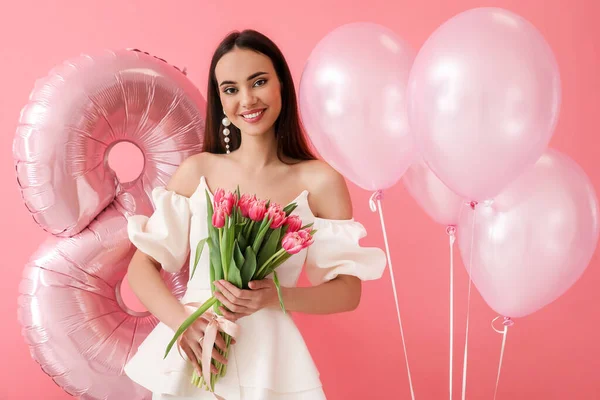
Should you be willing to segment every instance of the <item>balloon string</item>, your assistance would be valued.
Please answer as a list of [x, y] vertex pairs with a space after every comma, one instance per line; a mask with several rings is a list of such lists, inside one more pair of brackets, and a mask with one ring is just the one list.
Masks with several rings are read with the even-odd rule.
[[454, 319], [454, 303], [453, 299], [454, 287], [454, 248], [456, 227], [452, 226], [447, 227], [447, 232], [449, 236], [450, 258], [450, 310], [449, 349], [449, 399], [452, 400], [453, 394], [453, 347], [454, 337], [453, 333]]
[[[471, 243], [470, 247], [469, 268], [469, 281], [468, 290], [467, 307], [466, 326], [465, 341], [463, 361], [462, 382], [462, 400], [466, 400], [467, 365], [468, 355], [469, 320], [470, 318], [470, 302], [471, 298], [472, 278], [471, 280], [472, 272], [473, 244], [474, 240], [474, 231], [476, 214], [474, 211], [473, 213], [471, 232]], [[473, 210], [475, 210], [476, 202], [470, 203]]]
[[513, 325], [513, 321], [509, 318], [505, 317], [503, 323], [504, 327], [503, 331], [496, 329], [493, 324], [500, 317], [496, 317], [492, 322], [492, 328], [498, 333], [503, 335], [501, 350], [498, 368], [494, 394], [494, 400], [496, 400], [497, 393], [499, 385], [500, 375], [503, 362], [503, 358], [505, 350], [506, 342], [507, 337], [508, 327]]
[[395, 303], [402, 341], [403, 348], [406, 366], [407, 369], [411, 395], [411, 399], [415, 400], [413, 385], [409, 365], [401, 316], [400, 311], [395, 281], [387, 236], [384, 220], [383, 212], [381, 204], [382, 195], [382, 191], [376, 191], [371, 197], [369, 202], [371, 211], [379, 211], [380, 220], [382, 228], [390, 272], [391, 280]]

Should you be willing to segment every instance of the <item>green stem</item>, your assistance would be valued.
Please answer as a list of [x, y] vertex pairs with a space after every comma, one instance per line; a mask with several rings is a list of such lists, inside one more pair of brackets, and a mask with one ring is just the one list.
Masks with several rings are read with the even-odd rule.
[[217, 300], [215, 297], [212, 297], [209, 299], [183, 322], [176, 332], [170, 343], [169, 343], [165, 352], [164, 358], [166, 358], [172, 347], [184, 331], [188, 329], [191, 324], [204, 313], [212, 306], [214, 305]]
[[255, 274], [256, 277], [260, 277], [262, 272], [263, 272], [270, 263], [277, 258], [285, 253], [286, 251], [282, 248], [276, 252], [268, 259], [261, 266]]
[[[226, 350], [224, 355], [225, 359], [228, 359], [231, 342], [232, 338], [230, 335], [226, 334], [225, 333]], [[226, 364], [222, 364], [220, 369], [219, 374], [220, 377], [224, 377], [226, 374], [227, 369], [227, 365]]]
[[223, 276], [225, 280], [228, 280], [228, 263], [227, 258], [225, 252], [226, 246], [227, 245], [223, 243], [223, 229], [225, 228], [219, 228], [219, 249], [221, 256], [221, 263], [223, 272]]

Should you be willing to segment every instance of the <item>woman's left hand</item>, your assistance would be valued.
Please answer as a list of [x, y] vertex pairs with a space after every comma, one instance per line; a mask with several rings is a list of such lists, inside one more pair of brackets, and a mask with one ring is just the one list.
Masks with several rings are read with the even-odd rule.
[[243, 317], [250, 315], [259, 310], [266, 307], [279, 304], [278, 294], [273, 280], [269, 279], [248, 282], [250, 290], [240, 289], [231, 283], [224, 280], [216, 281], [214, 283], [217, 290], [214, 295], [225, 307], [221, 306], [220, 310], [224, 317], [233, 322]]

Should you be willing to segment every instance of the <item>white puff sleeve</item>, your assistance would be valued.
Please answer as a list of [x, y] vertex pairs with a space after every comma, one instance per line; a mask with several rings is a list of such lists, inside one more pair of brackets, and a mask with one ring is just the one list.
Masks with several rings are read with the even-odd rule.
[[139, 250], [147, 254], [161, 264], [163, 269], [172, 273], [178, 272], [186, 262], [190, 251], [189, 240], [189, 234], [191, 215], [190, 202], [189, 198], [168, 190], [164, 187], [155, 187], [152, 192], [152, 197], [155, 208], [154, 213], [149, 217], [142, 215], [134, 215], [129, 217], [127, 226], [129, 239]]
[[315, 218], [313, 226], [317, 231], [314, 235], [314, 242], [308, 247], [305, 266], [307, 277], [314, 286], [333, 279], [340, 275], [352, 275], [364, 280], [374, 280], [381, 278], [386, 266], [386, 256], [384, 251], [376, 247], [363, 247], [359, 244], [359, 240], [365, 237], [367, 233], [363, 225], [353, 219], [343, 220], [336, 220]]

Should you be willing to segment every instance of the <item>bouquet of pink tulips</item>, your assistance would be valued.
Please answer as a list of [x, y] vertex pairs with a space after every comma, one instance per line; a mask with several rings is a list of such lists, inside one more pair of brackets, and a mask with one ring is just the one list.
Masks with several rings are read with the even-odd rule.
[[[303, 227], [300, 217], [290, 214], [297, 206], [294, 202], [284, 208], [279, 204], [257, 199], [255, 195], [244, 194], [240, 198], [239, 187], [235, 193], [226, 192], [222, 188], [215, 192], [213, 204], [207, 189], [206, 198], [208, 211], [207, 220], [209, 236], [201, 240], [197, 245], [194, 265], [191, 273], [192, 277], [204, 248], [208, 244], [210, 255], [210, 269], [211, 291], [215, 291], [214, 282], [223, 279], [242, 289], [247, 289], [250, 281], [264, 279], [271, 274], [278, 293], [280, 305], [285, 314], [285, 308], [281, 295], [281, 290], [276, 271], [277, 267], [293, 255], [312, 244], [315, 230], [311, 229], [312, 223]], [[207, 336], [216, 335], [218, 328], [216, 318], [223, 319], [219, 310], [222, 304], [213, 296], [205, 302], [179, 327], [166, 350], [165, 357], [182, 333], [198, 318], [207, 312], [215, 316], [205, 331], [202, 356], [202, 377], [195, 372], [191, 382], [212, 392], [217, 379], [226, 375], [226, 365], [212, 359], [212, 345], [215, 339], [206, 340]], [[233, 334], [221, 332], [226, 344], [226, 351], [217, 350], [227, 358]], [[211, 362], [219, 372], [215, 374], [210, 371]], [[212, 334], [208, 331], [212, 325]], [[209, 311], [212, 306], [214, 311]]]

